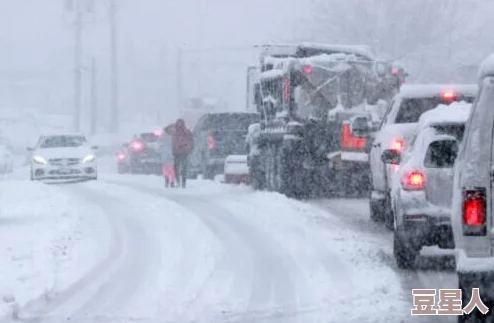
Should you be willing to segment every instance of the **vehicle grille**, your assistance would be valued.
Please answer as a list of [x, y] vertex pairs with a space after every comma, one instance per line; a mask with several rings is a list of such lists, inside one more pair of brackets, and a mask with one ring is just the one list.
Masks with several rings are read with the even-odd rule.
[[62, 166], [66, 166], [75, 165], [79, 164], [80, 159], [78, 158], [59, 158], [55, 159], [49, 159], [49, 163], [52, 165]]

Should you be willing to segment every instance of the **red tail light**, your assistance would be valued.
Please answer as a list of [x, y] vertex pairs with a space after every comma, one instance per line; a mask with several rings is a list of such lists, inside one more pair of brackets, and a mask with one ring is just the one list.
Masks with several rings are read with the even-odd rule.
[[442, 101], [445, 103], [451, 103], [457, 100], [457, 94], [453, 91], [446, 91], [441, 94]]
[[391, 73], [395, 76], [397, 76], [399, 73], [399, 69], [397, 68], [392, 68]]
[[119, 160], [124, 160], [126, 157], [127, 156], [123, 153], [121, 152], [117, 154], [118, 161]]
[[142, 151], [144, 148], [144, 144], [140, 141], [136, 141], [132, 142], [131, 146], [134, 151]]
[[163, 131], [161, 130], [157, 130], [153, 131], [153, 134], [157, 137], [161, 137], [163, 133]]
[[426, 186], [426, 178], [424, 174], [422, 172], [418, 171], [412, 171], [405, 174], [402, 180], [402, 187], [406, 190], [424, 190]]
[[343, 124], [342, 129], [341, 144], [341, 148], [354, 149], [365, 149], [367, 143], [367, 139], [363, 137], [357, 137], [353, 136], [350, 125], [348, 124]]
[[209, 137], [208, 135], [208, 149], [211, 150], [215, 148], [215, 141], [214, 137], [210, 135]]
[[308, 75], [312, 74], [313, 70], [313, 67], [310, 65], [305, 65], [304, 64], [303, 69], [304, 74]]
[[481, 226], [485, 224], [486, 218], [486, 204], [484, 196], [478, 191], [473, 190], [464, 192], [463, 207], [463, 223], [468, 226]]
[[403, 150], [405, 145], [403, 140], [401, 139], [396, 139], [392, 142], [391, 146], [391, 150], [392, 149], [396, 150], [401, 151]]

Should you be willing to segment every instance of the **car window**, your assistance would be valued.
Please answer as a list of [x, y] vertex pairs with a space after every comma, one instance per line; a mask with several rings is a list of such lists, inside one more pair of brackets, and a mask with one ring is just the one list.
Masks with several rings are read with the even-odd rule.
[[[439, 97], [434, 97], [430, 98], [408, 98], [403, 100], [401, 104], [396, 118], [395, 123], [399, 124], [406, 123], [417, 123], [423, 113], [433, 109], [441, 104], [447, 104]], [[463, 101], [467, 103], [471, 103], [474, 101], [474, 97], [470, 96], [459, 96], [457, 101]]]
[[427, 151], [424, 163], [425, 167], [430, 168], [451, 168], [453, 167], [458, 154], [458, 142], [455, 140], [443, 140], [439, 141], [435, 141], [430, 144]]
[[63, 135], [59, 136], [53, 136], [47, 137], [40, 139], [39, 148], [58, 148], [79, 147], [83, 145], [87, 142], [86, 141], [85, 137], [81, 136], [70, 136]]
[[463, 124], [445, 124], [443, 125], [434, 125], [433, 127], [437, 135], [438, 134], [442, 134], [454, 136], [460, 143], [462, 141], [465, 130], [465, 125]]

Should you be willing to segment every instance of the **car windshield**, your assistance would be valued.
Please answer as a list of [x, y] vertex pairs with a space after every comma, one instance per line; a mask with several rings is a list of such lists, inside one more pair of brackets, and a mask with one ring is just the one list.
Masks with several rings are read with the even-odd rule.
[[44, 138], [40, 140], [39, 148], [45, 149], [46, 148], [58, 148], [79, 147], [85, 145], [86, 141], [85, 137], [81, 136], [59, 135], [61, 136], [52, 136]]
[[[437, 106], [441, 104], [446, 104], [438, 97], [436, 98], [407, 98], [403, 100], [401, 104], [396, 118], [395, 123], [399, 124], [406, 123], [417, 123], [419, 120], [422, 114], [437, 107]], [[461, 101], [464, 101], [468, 103], [472, 103], [475, 97], [470, 97], [466, 96], [461, 98]]]

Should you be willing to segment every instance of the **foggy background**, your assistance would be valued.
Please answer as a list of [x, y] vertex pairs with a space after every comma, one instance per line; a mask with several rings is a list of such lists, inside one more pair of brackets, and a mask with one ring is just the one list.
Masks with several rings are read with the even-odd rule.
[[[194, 0], [169, 1], [157, 0], [118, 0], [118, 42], [119, 98], [122, 121], [150, 120], [160, 125], [173, 120], [178, 116], [177, 103], [177, 74], [178, 46], [182, 47], [184, 97], [214, 95], [226, 100], [231, 111], [245, 109], [246, 66], [258, 61], [252, 46], [257, 44], [307, 41], [352, 44], [368, 44], [381, 56], [400, 60], [410, 72], [410, 82], [474, 82], [478, 62], [493, 50], [494, 42], [490, 36], [488, 19], [494, 8], [494, 4], [487, 0], [306, 0], [212, 0], [208, 1]], [[66, 11], [64, 0], [0, 0], [0, 108], [36, 110], [45, 113], [73, 113], [74, 16]], [[98, 132], [104, 132], [110, 127], [110, 45], [109, 0], [94, 0], [94, 13], [86, 14], [83, 35], [84, 62], [88, 68], [92, 57], [97, 59], [97, 92], [99, 121]], [[89, 70], [83, 70], [82, 121], [89, 120]]]

